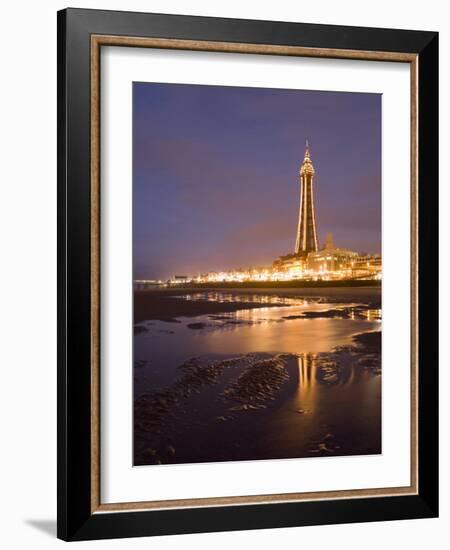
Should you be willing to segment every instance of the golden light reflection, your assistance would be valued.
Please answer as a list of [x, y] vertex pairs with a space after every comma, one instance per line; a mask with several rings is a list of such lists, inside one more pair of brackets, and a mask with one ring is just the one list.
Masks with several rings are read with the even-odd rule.
[[299, 379], [298, 389], [296, 399], [299, 411], [306, 414], [312, 411], [315, 403], [317, 390], [317, 380], [316, 376], [317, 366], [315, 360], [316, 356], [312, 354], [304, 354], [297, 358], [298, 363]]
[[356, 375], [354, 365], [348, 365], [345, 368], [331, 367], [328, 359], [322, 357], [318, 354], [309, 353], [299, 355], [297, 359], [298, 367], [298, 387], [295, 401], [298, 408], [297, 412], [306, 414], [313, 412], [314, 407], [317, 406], [318, 393], [321, 386], [332, 386], [336, 385], [343, 386], [350, 386], [354, 381]]

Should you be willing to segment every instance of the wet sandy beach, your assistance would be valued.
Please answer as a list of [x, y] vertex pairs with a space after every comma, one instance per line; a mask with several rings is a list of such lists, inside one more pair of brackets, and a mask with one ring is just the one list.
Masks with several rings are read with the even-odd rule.
[[269, 289], [210, 290], [166, 292], [145, 291], [135, 294], [134, 455], [135, 465], [328, 456], [356, 454], [375, 454], [381, 452], [381, 288]]

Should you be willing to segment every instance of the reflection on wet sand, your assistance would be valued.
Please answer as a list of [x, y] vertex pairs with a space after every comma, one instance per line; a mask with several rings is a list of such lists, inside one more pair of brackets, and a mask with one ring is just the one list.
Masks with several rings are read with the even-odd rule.
[[[285, 450], [283, 456], [292, 456], [296, 452], [301, 456], [344, 454], [375, 454], [381, 452], [381, 379], [372, 361], [370, 368], [361, 367], [367, 355], [366, 351], [353, 349], [327, 354], [303, 354], [297, 358], [299, 383], [294, 395], [281, 406], [271, 421], [269, 431], [277, 431], [276, 441], [269, 443], [269, 447], [278, 447]], [[378, 365], [382, 357], [378, 356]]]
[[[134, 461], [135, 465], [152, 464], [371, 454], [381, 453], [381, 356], [380, 309], [375, 300], [365, 303], [344, 300], [334, 301], [293, 296], [289, 304], [270, 297], [247, 295], [251, 305], [258, 299], [260, 307], [190, 317], [180, 317], [166, 330], [167, 323], [155, 320], [142, 323], [144, 330], [135, 335], [135, 360]], [[208, 294], [207, 299], [215, 300], [221, 298], [229, 303], [235, 298]], [[191, 296], [186, 300], [205, 299], [204, 296]], [[261, 307], [264, 298], [269, 307]]]

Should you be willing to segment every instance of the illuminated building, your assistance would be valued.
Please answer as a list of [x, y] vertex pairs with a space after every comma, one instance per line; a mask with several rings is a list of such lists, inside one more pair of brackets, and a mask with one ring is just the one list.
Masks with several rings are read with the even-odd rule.
[[163, 281], [162, 280], [148, 279], [135, 279], [133, 283], [135, 291], [136, 290], [143, 290], [154, 287], [158, 287], [162, 285]]
[[325, 246], [322, 250], [309, 253], [307, 257], [307, 267], [309, 270], [321, 272], [322, 271], [339, 271], [345, 269], [351, 268], [352, 262], [354, 262], [358, 256], [358, 253], [347, 249], [337, 248], [334, 245], [332, 233], [328, 233]]
[[282, 256], [273, 262], [273, 270], [277, 272], [290, 274], [291, 278], [301, 277], [306, 267], [306, 258], [299, 256], [295, 254], [291, 254], [284, 256]]
[[317, 252], [318, 248], [315, 216], [314, 203], [314, 191], [313, 186], [315, 171], [310, 156], [309, 145], [307, 140], [304, 159], [299, 172], [300, 180], [300, 197], [299, 216], [296, 241], [295, 250], [295, 254], [300, 255], [305, 255], [311, 252]]

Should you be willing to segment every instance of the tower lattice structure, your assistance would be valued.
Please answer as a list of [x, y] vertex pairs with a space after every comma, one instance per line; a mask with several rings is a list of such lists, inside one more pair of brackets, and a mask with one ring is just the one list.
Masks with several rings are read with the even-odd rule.
[[304, 158], [299, 172], [300, 186], [300, 199], [299, 216], [295, 250], [295, 254], [300, 255], [306, 255], [310, 252], [318, 252], [317, 235], [314, 202], [314, 181], [315, 171], [311, 160], [309, 144], [307, 140]]

